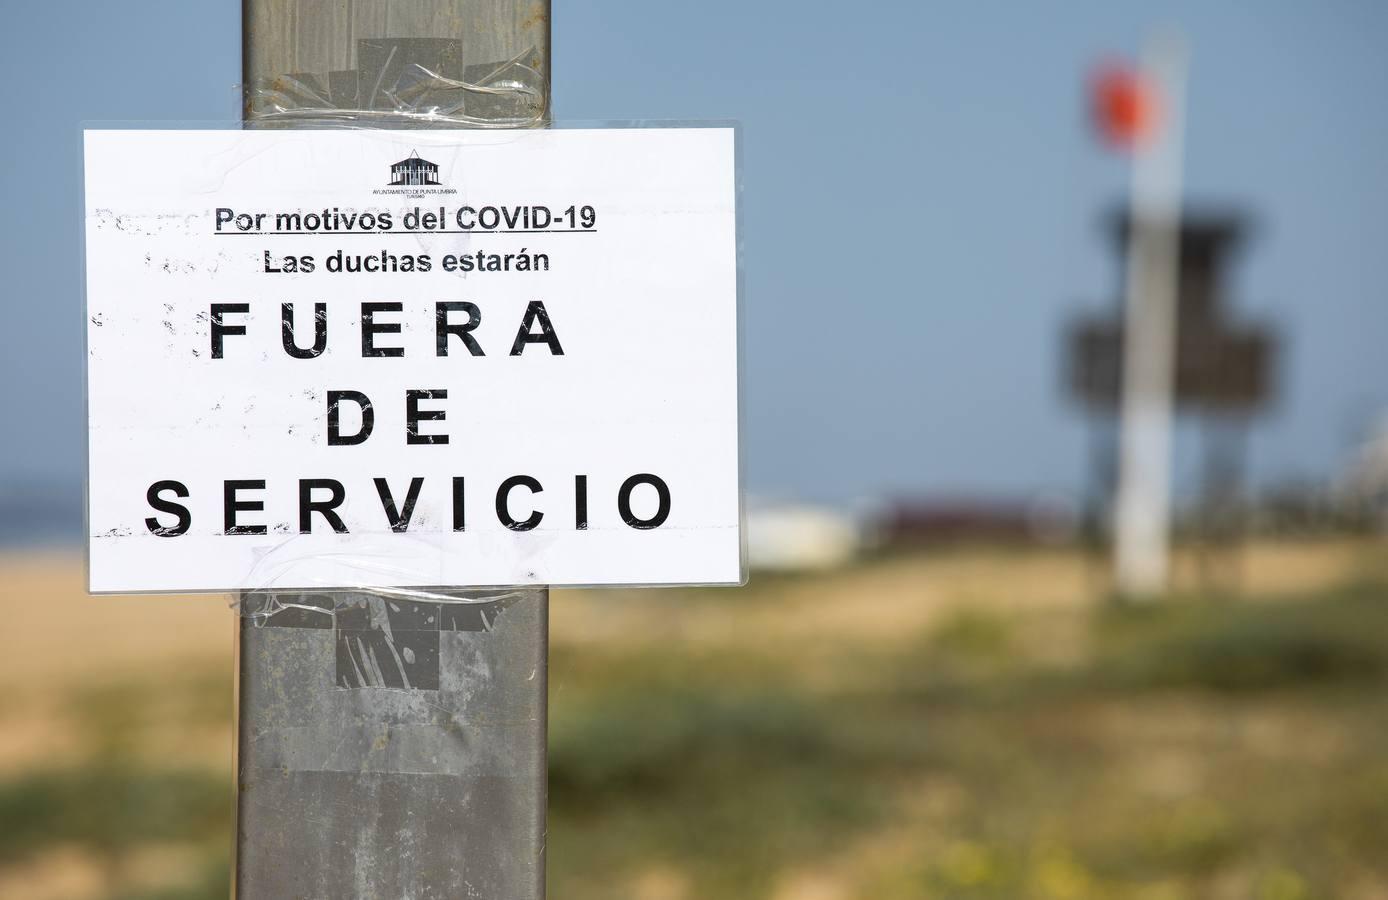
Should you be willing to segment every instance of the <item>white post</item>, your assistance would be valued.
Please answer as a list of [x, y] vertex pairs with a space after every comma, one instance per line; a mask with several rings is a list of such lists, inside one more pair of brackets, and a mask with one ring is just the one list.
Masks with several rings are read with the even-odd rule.
[[1156, 595], [1167, 587], [1171, 509], [1171, 436], [1173, 411], [1183, 144], [1186, 49], [1178, 35], [1163, 34], [1150, 41], [1143, 54], [1143, 74], [1159, 91], [1159, 123], [1151, 143], [1136, 152], [1133, 175], [1126, 284], [1118, 485], [1115, 507], [1115, 579], [1118, 592], [1135, 597]]

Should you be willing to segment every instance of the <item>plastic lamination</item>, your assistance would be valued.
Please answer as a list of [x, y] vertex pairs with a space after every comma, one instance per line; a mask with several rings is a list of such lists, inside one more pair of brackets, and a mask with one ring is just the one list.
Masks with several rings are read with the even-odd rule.
[[357, 43], [358, 68], [319, 74], [286, 74], [255, 80], [246, 89], [247, 118], [260, 126], [418, 127], [523, 128], [543, 126], [548, 120], [548, 99], [542, 74], [532, 64], [540, 55], [533, 46], [505, 60], [467, 65], [462, 61], [461, 40], [416, 38], [362, 40]]
[[456, 588], [417, 589], [413, 588], [385, 588], [372, 586], [369, 590], [362, 588], [327, 588], [315, 591], [278, 591], [272, 590], [240, 592], [232, 601], [233, 610], [257, 624], [264, 624], [283, 613], [293, 613], [307, 618], [322, 617], [330, 623], [336, 614], [339, 600], [357, 596], [373, 596], [389, 603], [409, 602], [464, 606], [495, 603], [519, 599], [535, 591], [533, 587], [506, 589], [478, 589], [461, 596]]
[[549, 2], [545, 0], [246, 0], [243, 28], [247, 49], [243, 119], [253, 127], [460, 127], [494, 129], [541, 127], [550, 121], [549, 58]]

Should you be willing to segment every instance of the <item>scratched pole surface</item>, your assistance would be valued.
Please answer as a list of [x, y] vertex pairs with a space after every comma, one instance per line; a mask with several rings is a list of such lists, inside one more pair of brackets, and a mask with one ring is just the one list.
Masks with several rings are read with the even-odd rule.
[[[238, 787], [235, 894], [239, 898], [324, 898], [533, 900], [544, 896], [548, 590], [518, 589], [509, 591], [435, 591], [456, 602], [419, 601], [371, 591], [242, 595], [238, 649]], [[245, 118], [250, 126], [343, 127], [535, 127], [547, 123], [549, 112], [549, 0], [244, 0]]]

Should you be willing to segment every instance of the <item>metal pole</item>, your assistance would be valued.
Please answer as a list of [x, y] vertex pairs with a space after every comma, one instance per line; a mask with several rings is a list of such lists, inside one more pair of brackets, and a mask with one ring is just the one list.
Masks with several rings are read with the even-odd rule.
[[1174, 388], [1185, 62], [1185, 47], [1176, 35], [1162, 35], [1151, 43], [1144, 54], [1143, 71], [1161, 88], [1162, 116], [1155, 144], [1139, 152], [1134, 169], [1127, 269], [1118, 482], [1115, 504], [1115, 582], [1120, 594], [1141, 597], [1160, 593], [1167, 585], [1169, 560], [1172, 400]]
[[[236, 898], [470, 898], [536, 900], [545, 894], [547, 590], [542, 588], [496, 592], [441, 590], [428, 597], [345, 590], [314, 594], [243, 594], [238, 631]], [[244, 0], [245, 119], [249, 126], [530, 127], [547, 124], [549, 112], [549, 0]]]

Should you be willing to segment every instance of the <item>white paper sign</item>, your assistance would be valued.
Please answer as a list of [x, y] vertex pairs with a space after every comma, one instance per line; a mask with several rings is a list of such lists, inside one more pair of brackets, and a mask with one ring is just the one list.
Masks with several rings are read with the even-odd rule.
[[89, 439], [89, 578], [93, 592], [561, 584], [736, 583], [742, 579], [738, 447], [734, 132], [725, 128], [526, 131], [90, 131], [86, 132], [86, 246]]

